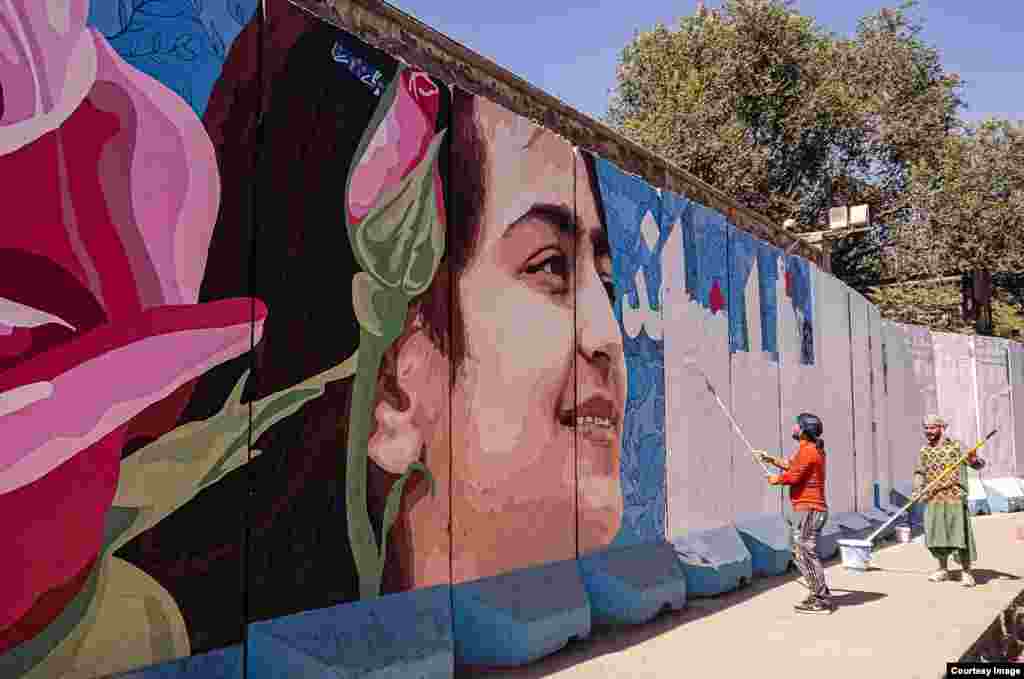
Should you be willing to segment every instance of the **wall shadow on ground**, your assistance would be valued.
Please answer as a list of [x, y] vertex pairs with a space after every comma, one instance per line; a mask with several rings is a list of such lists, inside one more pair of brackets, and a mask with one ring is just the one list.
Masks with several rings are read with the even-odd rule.
[[[663, 611], [653, 620], [642, 626], [617, 626], [595, 625], [589, 638], [572, 641], [563, 649], [537, 663], [498, 671], [487, 668], [456, 667], [455, 679], [496, 678], [536, 679], [553, 675], [579, 664], [601, 656], [618, 653], [645, 643], [661, 635], [733, 607], [743, 604], [768, 591], [797, 581], [798, 573], [793, 567], [784, 575], [757, 578], [740, 589], [717, 596], [688, 600], [686, 608], [680, 611]], [[865, 590], [837, 589], [832, 590], [836, 593], [836, 602], [839, 607], [861, 605], [886, 597], [882, 593]], [[823, 561], [826, 568], [840, 563], [839, 557]]]

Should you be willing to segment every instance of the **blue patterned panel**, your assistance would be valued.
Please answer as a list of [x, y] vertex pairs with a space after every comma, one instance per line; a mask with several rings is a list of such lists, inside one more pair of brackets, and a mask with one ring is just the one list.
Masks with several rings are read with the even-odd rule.
[[801, 350], [801, 364], [811, 365], [815, 363], [814, 343], [813, 338], [814, 318], [813, 313], [814, 309], [813, 286], [811, 278], [812, 271], [807, 260], [797, 256], [789, 256], [786, 263], [786, 289], [789, 300], [795, 310], [799, 311], [803, 319]]
[[661, 327], [662, 251], [669, 232], [669, 224], [662, 225], [660, 198], [656, 190], [637, 177], [625, 174], [604, 159], [596, 159], [596, 167], [612, 253], [615, 297], [614, 311], [622, 333], [627, 371], [628, 389], [622, 442], [621, 467], [624, 512], [622, 534], [617, 542], [662, 540], [665, 529], [664, 347]]
[[711, 209], [692, 202], [689, 212], [690, 219], [683, 223], [684, 247], [686, 272], [686, 287], [691, 299], [715, 313], [726, 310], [728, 299], [728, 241], [727, 222], [725, 216]]
[[146, 73], [177, 93], [202, 117], [214, 85], [220, 75], [231, 44], [254, 15], [258, 0], [207, 0], [201, 3], [190, 0], [92, 0], [87, 24], [104, 35], [120, 56], [133, 66]]
[[729, 337], [730, 353], [741, 351], [750, 352], [750, 330], [747, 326], [747, 315], [745, 291], [748, 280], [754, 268], [757, 246], [753, 237], [729, 224], [726, 229], [729, 235], [730, 263], [729, 307], [731, 312], [729, 316]]
[[756, 254], [758, 263], [761, 311], [762, 350], [770, 354], [773, 361], [778, 361], [778, 301], [776, 293], [776, 289], [778, 282], [778, 272], [779, 260], [783, 255], [781, 250], [765, 242], [758, 240]]

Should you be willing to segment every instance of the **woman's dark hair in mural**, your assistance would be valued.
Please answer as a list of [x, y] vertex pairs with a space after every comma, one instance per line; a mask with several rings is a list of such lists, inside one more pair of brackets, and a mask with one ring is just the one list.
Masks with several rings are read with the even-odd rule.
[[[288, 4], [270, 3], [267, 27], [276, 38], [262, 43], [256, 20], [248, 24], [231, 48], [203, 119], [216, 149], [221, 175], [222, 200], [202, 289], [203, 300], [252, 294], [270, 309], [262, 342], [247, 356], [199, 379], [190, 409], [199, 417], [207, 402], [221, 403], [248, 363], [252, 363], [245, 401], [261, 398], [343, 363], [358, 346], [358, 326], [351, 309], [351, 281], [356, 265], [341, 218], [341, 190], [357, 146], [381, 99], [331, 54], [338, 39], [391, 80], [398, 66], [393, 59]], [[199, 653], [243, 639], [243, 605], [250, 622], [354, 600], [359, 590], [344, 525], [344, 446], [351, 380], [328, 383], [325, 394], [251, 444], [264, 453], [125, 547], [120, 555], [158, 580], [173, 597], [184, 615], [193, 652]], [[263, 73], [254, 64], [262, 49]]]
[[[255, 22], [246, 27], [231, 48], [204, 117], [221, 166], [222, 202], [203, 285], [203, 299], [250, 294], [270, 308], [263, 339], [252, 355], [201, 378], [188, 410], [194, 418], [229, 391], [247, 362], [253, 362], [245, 400], [259, 398], [338, 365], [353, 354], [358, 344], [358, 326], [351, 310], [351, 279], [357, 267], [343, 224], [341, 190], [363, 134], [380, 101], [379, 95], [333, 57], [337, 43], [381, 72], [383, 87], [394, 77], [398, 64], [389, 56], [290, 6], [272, 4], [266, 27], [276, 37], [262, 46]], [[249, 622], [350, 601], [358, 597], [358, 581], [345, 532], [344, 471], [350, 381], [329, 383], [325, 394], [251, 444], [265, 453], [128, 545], [120, 555], [156, 578], [180, 605], [195, 653], [237, 642], [243, 637], [239, 613], [244, 600]], [[456, 282], [473, 258], [481, 231], [486, 187], [487, 146], [475, 117], [476, 97], [456, 89], [439, 110], [437, 129], [451, 129], [438, 160], [448, 214], [445, 257], [431, 286], [414, 302], [429, 336], [457, 369], [467, 352]], [[368, 491], [379, 541], [379, 508], [394, 476], [371, 463]], [[394, 380], [393, 350], [381, 368], [379, 398], [404, 400]], [[388, 557], [384, 583], [385, 592], [404, 588], [403, 560]], [[428, 491], [426, 483], [410, 482], [405, 493], [410, 502]], [[228, 595], [238, 591], [239, 609], [209, 595], [211, 588]], [[396, 523], [388, 549], [401, 549], [403, 524]], [[253, 58], [262, 49], [263, 73], [254, 67]], [[595, 182], [592, 158], [586, 157], [591, 183]]]
[[447, 172], [442, 173], [448, 212], [446, 252], [434, 281], [428, 289], [417, 301], [426, 330], [436, 345], [452, 362], [455, 370], [461, 365], [466, 351], [464, 327], [455, 283], [474, 255], [482, 227], [482, 212], [487, 190], [484, 169], [488, 160], [487, 148], [475, 118], [476, 108], [474, 96], [456, 88], [452, 92], [448, 163]]

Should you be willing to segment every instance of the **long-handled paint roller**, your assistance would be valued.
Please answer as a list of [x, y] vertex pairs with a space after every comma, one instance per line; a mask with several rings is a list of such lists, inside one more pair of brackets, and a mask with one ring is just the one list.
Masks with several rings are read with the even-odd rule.
[[997, 430], [994, 429], [973, 447], [961, 456], [957, 461], [946, 468], [933, 481], [916, 493], [904, 507], [864, 540], [842, 539], [838, 541], [843, 567], [849, 570], [864, 571], [869, 569], [872, 549], [874, 540], [909, 509], [916, 502], [925, 495], [938, 483], [953, 471], [959, 469], [960, 465], [971, 455], [979, 449], [991, 438], [996, 434]]
[[718, 395], [707, 375], [697, 365], [694, 358], [687, 357], [682, 360], [684, 364], [694, 368], [701, 376], [704, 379], [706, 387], [713, 396], [720, 407], [731, 423], [736, 433], [747, 447], [754, 459], [760, 464], [766, 475], [770, 475], [771, 472], [752, 446], [743, 433], [739, 425]]

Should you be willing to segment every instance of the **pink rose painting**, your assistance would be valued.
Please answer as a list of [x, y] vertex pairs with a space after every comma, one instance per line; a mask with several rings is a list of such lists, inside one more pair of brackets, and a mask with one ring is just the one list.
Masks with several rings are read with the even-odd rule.
[[[88, 1], [11, 0], [0, 5], [0, 203], [5, 211], [0, 239], [0, 513], [0, 665], [14, 677], [102, 676], [191, 654], [185, 620], [171, 596], [149, 575], [113, 553], [259, 453], [247, 444], [324, 392], [325, 383], [351, 378], [365, 362], [353, 356], [322, 374], [248, 404], [240, 402], [248, 373], [236, 385], [219, 412], [208, 419], [177, 425], [196, 379], [214, 367], [244, 354], [260, 341], [268, 311], [259, 299], [243, 298], [198, 302], [220, 200], [220, 177], [212, 142], [192, 109], [168, 88], [124, 62], [101, 34], [86, 26]], [[444, 210], [435, 161], [441, 138], [433, 133], [438, 107], [436, 85], [420, 72], [404, 71], [397, 91], [352, 181], [356, 196], [345, 211], [362, 247], [363, 273], [407, 300], [430, 284], [444, 247]], [[400, 327], [402, 319], [385, 314], [379, 320]], [[127, 444], [150, 442], [123, 458]], [[360, 443], [364, 473], [367, 430]], [[363, 311], [381, 301], [372, 293]]]
[[11, 0], [0, 7], [0, 189], [4, 228], [0, 229], [0, 504], [0, 554], [0, 655], [42, 631], [78, 592], [104, 544], [105, 518], [118, 490], [123, 446], [133, 436], [157, 437], [171, 430], [188, 398], [188, 384], [213, 367], [247, 352], [260, 336], [267, 309], [253, 298], [196, 303], [219, 205], [219, 176], [213, 147], [199, 119], [177, 95], [124, 62], [101, 35], [86, 27], [87, 1]]
[[418, 459], [386, 460], [381, 467], [402, 475], [388, 493], [379, 546], [366, 507], [368, 445], [372, 430], [378, 373], [384, 352], [404, 331], [410, 302], [429, 287], [445, 249], [445, 209], [437, 159], [445, 132], [434, 133], [441, 92], [425, 72], [402, 67], [385, 93], [363, 137], [346, 185], [346, 224], [353, 253], [363, 270], [353, 277], [353, 308], [360, 325], [358, 374], [350, 406], [346, 476], [346, 506], [349, 540], [360, 580], [360, 598], [374, 598], [380, 594], [388, 538], [406, 482], [414, 472], [423, 473], [434, 487], [433, 474]]
[[[439, 89], [425, 72], [403, 68], [398, 77], [399, 83], [394, 92], [394, 98], [390, 105], [382, 106], [383, 118], [373, 134], [353, 172], [346, 196], [350, 224], [358, 224], [381, 200], [388, 191], [395, 191], [399, 184], [420, 162], [426, 154], [435, 135], [434, 130], [439, 107]], [[432, 180], [437, 199], [438, 219], [443, 221], [444, 217], [440, 174], [434, 170]]]

